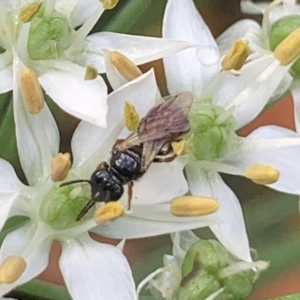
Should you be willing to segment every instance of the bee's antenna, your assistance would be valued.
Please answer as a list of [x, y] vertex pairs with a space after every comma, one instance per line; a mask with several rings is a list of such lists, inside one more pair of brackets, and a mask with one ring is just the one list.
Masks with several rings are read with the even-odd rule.
[[90, 184], [91, 184], [93, 183], [89, 180], [71, 180], [73, 181], [69, 181], [61, 183], [60, 186], [61, 187], [72, 184], [82, 182], [86, 182]]
[[81, 211], [76, 218], [76, 221], [80, 221], [80, 220], [88, 211], [95, 203], [95, 201], [96, 203], [95, 198], [91, 198], [89, 201], [84, 207]]

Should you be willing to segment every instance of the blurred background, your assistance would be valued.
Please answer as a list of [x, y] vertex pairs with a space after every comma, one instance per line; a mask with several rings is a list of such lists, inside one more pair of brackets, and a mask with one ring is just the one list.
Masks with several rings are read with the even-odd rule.
[[[270, 266], [260, 277], [249, 300], [261, 300], [283, 295], [300, 292], [300, 226], [298, 208], [298, 197], [277, 192], [255, 184], [243, 178], [226, 175], [222, 176], [239, 198], [243, 209], [251, 247], [256, 250], [258, 259], [269, 261]], [[121, 0], [116, 8], [111, 11], [105, 12], [93, 31], [110, 31], [160, 37], [163, 14], [166, 0]], [[127, 241], [125, 253], [129, 260], [137, 283], [141, 281], [144, 277], [162, 265], [162, 257], [164, 253], [171, 253], [171, 242], [169, 236], [161, 236], [153, 238], [149, 238]], [[239, 0], [195, 0], [198, 9], [215, 37], [216, 37], [237, 20], [247, 17], [252, 17], [240, 13]], [[11, 94], [2, 95], [0, 102], [0, 141], [8, 140], [7, 144], [0, 147], [0, 156], [10, 161], [15, 167], [20, 177], [24, 180], [17, 158], [11, 107]], [[271, 109], [259, 117], [245, 128], [239, 134], [245, 136], [258, 126], [270, 124], [275, 124], [289, 128], [294, 130], [293, 111], [293, 105], [289, 94]], [[35, 281], [15, 289], [9, 296], [20, 299], [70, 299], [67, 292], [62, 288], [52, 287], [39, 281]], [[60, 128], [61, 140], [61, 152], [70, 151], [70, 138], [79, 121], [61, 111], [48, 99], [50, 105]], [[52, 250], [49, 268], [39, 276], [40, 280], [57, 284], [63, 285], [63, 280], [59, 270], [57, 261], [61, 251], [59, 244], [55, 243]], [[143, 72], [155, 66], [156, 77], [163, 95], [167, 94], [163, 70], [161, 61], [157, 61], [141, 66]], [[213, 237], [208, 229], [201, 229], [196, 232], [199, 237], [206, 238]], [[93, 237], [102, 241], [108, 241], [95, 235]], [[144, 300], [153, 299], [145, 293]], [[5, 229], [1, 236], [1, 240], [6, 233]], [[115, 244], [119, 241], [109, 241]], [[260, 21], [258, 16], [256, 20]]]

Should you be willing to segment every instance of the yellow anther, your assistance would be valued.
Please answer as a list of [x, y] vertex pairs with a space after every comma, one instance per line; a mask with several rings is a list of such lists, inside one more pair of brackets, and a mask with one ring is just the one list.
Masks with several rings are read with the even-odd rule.
[[211, 214], [219, 209], [220, 205], [215, 199], [207, 197], [195, 196], [189, 196], [191, 195], [187, 196], [176, 197], [171, 200], [171, 213], [176, 216], [181, 216], [185, 217], [192, 216], [199, 216]]
[[270, 166], [261, 164], [253, 164], [247, 169], [245, 174], [247, 178], [251, 179], [255, 183], [264, 185], [267, 184], [271, 184], [275, 182], [279, 179], [280, 173], [279, 171]]
[[104, 9], [112, 9], [118, 4], [119, 0], [100, 0], [100, 1], [103, 5]]
[[130, 81], [142, 75], [141, 71], [131, 60], [121, 53], [117, 51], [114, 51], [110, 52], [110, 60], [112, 64], [117, 70], [126, 80]]
[[118, 201], [117, 202], [113, 201], [106, 203], [104, 206], [100, 207], [95, 211], [94, 215], [94, 219], [97, 224], [102, 224], [108, 221], [110, 221], [114, 220], [123, 215], [124, 215], [125, 211], [124, 207], [122, 203]]
[[27, 264], [24, 258], [19, 256], [10, 256], [5, 259], [0, 268], [0, 283], [4, 283], [9, 284], [14, 282], [22, 275], [26, 268]]
[[52, 181], [56, 182], [57, 181], [61, 181], [65, 179], [66, 178], [71, 167], [71, 163], [70, 154], [68, 153], [59, 153], [52, 159], [51, 164], [51, 177]]
[[184, 155], [188, 153], [189, 153], [189, 146], [188, 142], [184, 140], [179, 140], [181, 141], [176, 141], [172, 142], [172, 147], [175, 154], [180, 155]]
[[36, 74], [31, 68], [25, 67], [22, 72], [21, 75], [20, 83], [21, 91], [24, 101], [30, 113], [35, 114], [37, 114], [43, 109], [44, 105], [44, 96], [40, 85]]
[[250, 53], [250, 50], [248, 41], [238, 40], [234, 43], [234, 44], [232, 48], [229, 53], [224, 56], [221, 63], [222, 67], [224, 70], [232, 72], [232, 74], [237, 75], [241, 73], [237, 71], [241, 69]]
[[124, 111], [124, 117], [125, 125], [129, 131], [134, 131], [138, 128], [140, 120], [139, 114], [137, 112], [134, 106], [129, 100], [125, 100]]
[[42, 4], [42, 2], [33, 2], [21, 10], [19, 14], [19, 19], [24, 23], [30, 22], [37, 13], [39, 10]]
[[89, 63], [86, 67], [85, 76], [84, 75], [84, 80], [92, 80], [96, 78], [97, 78], [98, 74], [98, 71], [94, 65], [90, 64]]
[[275, 49], [273, 53], [274, 57], [278, 60], [279, 60], [282, 66], [285, 66], [293, 62], [300, 54], [300, 28], [298, 28], [295, 30], [286, 37]]

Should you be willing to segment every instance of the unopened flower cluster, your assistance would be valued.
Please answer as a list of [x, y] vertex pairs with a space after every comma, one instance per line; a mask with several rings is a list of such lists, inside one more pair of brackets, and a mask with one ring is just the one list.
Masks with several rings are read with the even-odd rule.
[[[78, 0], [10, 1], [0, 0], [0, 93], [12, 92], [15, 137], [25, 182], [19, 179], [10, 163], [0, 157], [0, 225], [2, 229], [8, 219], [15, 216], [26, 216], [24, 223], [6, 235], [0, 250], [0, 290], [1, 296], [34, 278], [47, 267], [51, 245], [55, 239], [60, 242], [62, 249], [59, 266], [72, 299], [134, 300], [139, 298], [145, 287], [150, 289], [155, 299], [168, 300], [221, 299], [244, 299], [250, 294], [260, 272], [269, 265], [266, 261], [253, 261], [241, 206], [233, 190], [225, 184], [220, 173], [244, 176], [256, 183], [287, 193], [300, 195], [300, 174], [297, 162], [300, 152], [299, 121], [300, 7], [291, 0], [276, 0], [268, 5], [241, 0], [242, 11], [263, 15], [262, 26], [248, 18], [235, 23], [215, 40], [192, 0], [168, 0], [164, 14], [162, 38], [157, 38], [106, 32], [90, 33], [102, 14], [118, 5], [118, 0]], [[124, 186], [125, 191], [120, 200], [94, 203], [84, 216], [78, 215], [91, 199], [91, 188], [89, 184], [71, 182], [88, 181], [100, 162], [110, 162], [111, 151], [117, 140], [126, 139], [154, 106], [180, 95], [190, 95], [194, 99], [188, 114], [190, 131], [167, 145], [172, 147], [173, 160], [152, 164], [142, 177], [134, 182], [133, 187]], [[173, 251], [163, 257], [163, 266], [152, 273], [136, 287], [129, 264], [122, 251], [127, 239], [141, 238], [172, 233]], [[259, 127], [246, 137], [239, 136], [237, 132], [278, 100], [288, 89], [294, 98], [296, 131], [273, 125]], [[72, 153], [60, 153], [60, 134], [50, 107], [54, 102], [61, 109], [81, 120], [74, 133], [71, 142]], [[162, 58], [169, 96], [162, 98], [152, 69], [143, 74], [137, 65]], [[200, 240], [191, 230], [208, 226], [214, 234], [217, 240]], [[89, 236], [90, 231], [121, 241], [115, 246], [95, 241]], [[108, 93], [109, 89], [102, 76], [104, 72], [113, 91]], [[0, 142], [1, 147], [5, 147], [5, 141]]]

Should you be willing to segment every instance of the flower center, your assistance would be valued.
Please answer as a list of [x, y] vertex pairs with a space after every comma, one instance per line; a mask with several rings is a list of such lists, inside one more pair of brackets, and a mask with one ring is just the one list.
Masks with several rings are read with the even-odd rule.
[[235, 124], [235, 120], [230, 111], [227, 111], [221, 107], [208, 103], [202, 103], [195, 103], [190, 114], [190, 123], [191, 129], [185, 139], [189, 141], [190, 150], [198, 160], [215, 160], [224, 156], [231, 148], [236, 146], [236, 142], [238, 138], [234, 130]]
[[[291, 16], [286, 16], [280, 19], [273, 23], [271, 28], [269, 32], [269, 35], [270, 47], [272, 51], [288, 36], [295, 30], [300, 27], [300, 16], [298, 15], [289, 15]], [[294, 63], [291, 68], [291, 72], [294, 77], [300, 77], [300, 58], [298, 58]]]
[[[86, 204], [89, 200], [91, 196], [90, 186], [85, 184], [83, 185], [68, 185], [61, 188], [58, 183], [54, 183], [52, 188], [43, 200], [40, 210], [40, 215], [44, 222], [56, 229], [63, 229], [71, 226], [78, 225], [76, 222], [76, 218], [82, 209]], [[84, 217], [83, 219], [87, 219], [92, 217], [94, 211], [92, 208]]]
[[30, 58], [34, 60], [55, 59], [61, 57], [66, 49], [67, 49], [73, 44], [74, 31], [70, 25], [69, 21], [66, 17], [55, 11], [54, 11], [49, 15], [45, 16], [43, 8], [33, 19], [31, 23], [28, 41], [28, 53]]

